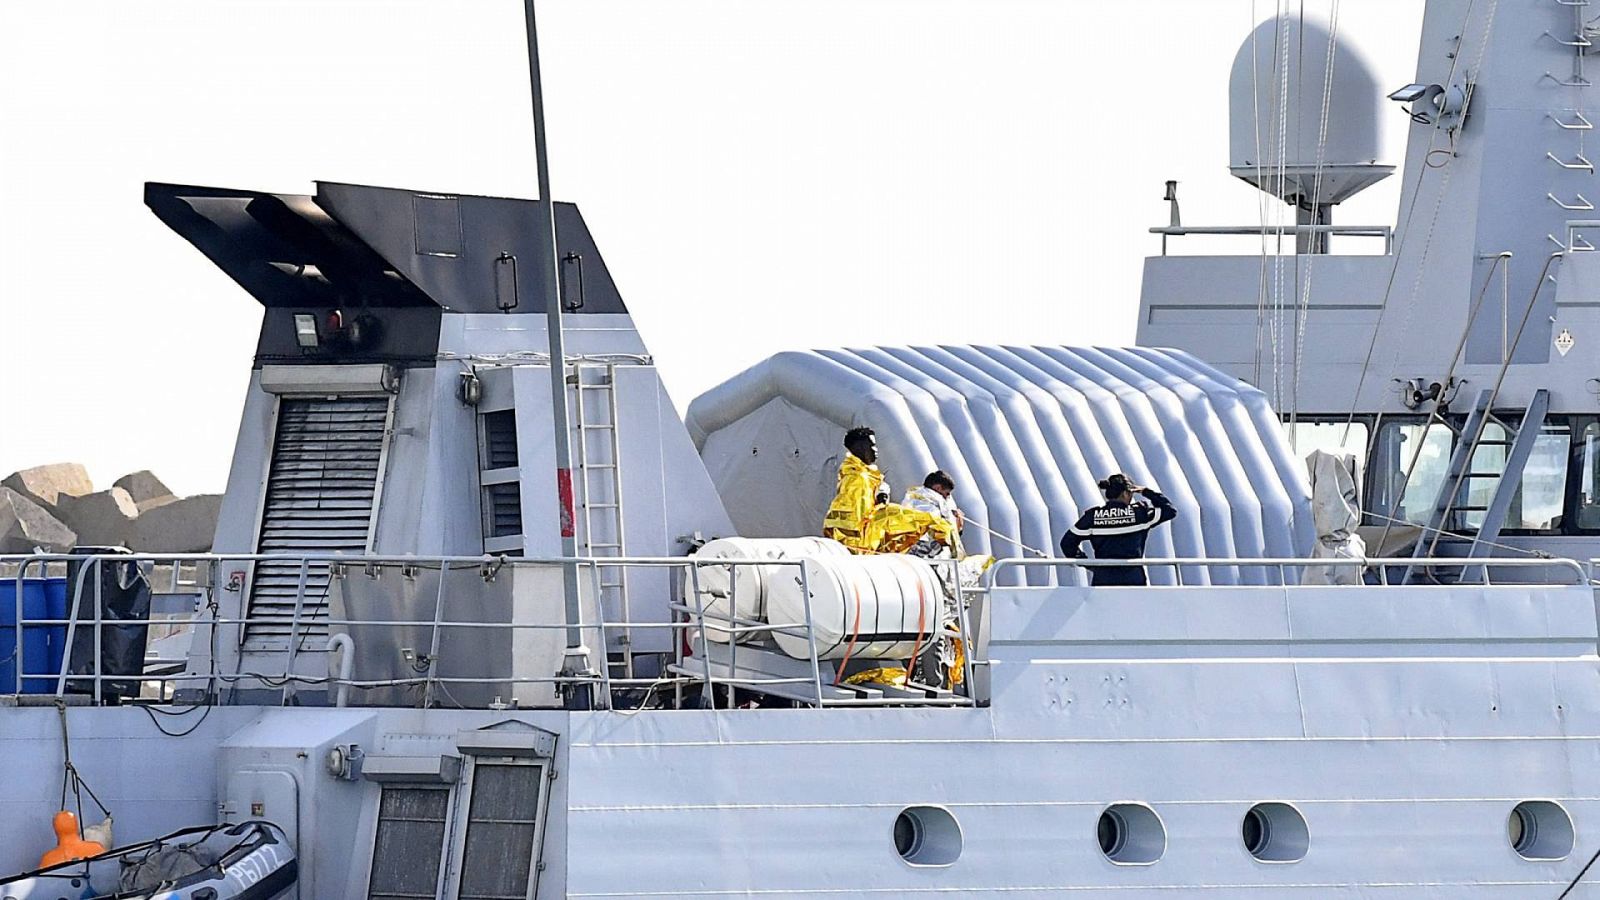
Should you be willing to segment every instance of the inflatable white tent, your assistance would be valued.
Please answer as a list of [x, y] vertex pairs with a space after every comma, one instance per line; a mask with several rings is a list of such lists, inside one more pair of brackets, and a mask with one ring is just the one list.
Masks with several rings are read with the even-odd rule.
[[[881, 465], [896, 497], [935, 468], [950, 472], [957, 484], [956, 501], [970, 518], [1007, 537], [993, 537], [970, 524], [963, 536], [969, 550], [1003, 557], [1033, 555], [1026, 547], [1059, 556], [1058, 540], [1082, 509], [1103, 502], [1095, 482], [1116, 470], [1164, 492], [1181, 511], [1178, 520], [1154, 531], [1148, 556], [1218, 557], [1305, 556], [1314, 540], [1305, 467], [1287, 447], [1281, 426], [1261, 391], [1180, 351], [1144, 348], [946, 346], [780, 352], [691, 402], [686, 422], [739, 533], [750, 538], [817, 534], [834, 487], [844, 429], [865, 424], [877, 431]], [[1267, 567], [1185, 567], [1184, 583], [1275, 583], [1279, 573]], [[1034, 584], [1054, 583], [1055, 572], [1043, 566], [1024, 569], [1018, 579]], [[1176, 572], [1152, 570], [1155, 583], [1173, 583]]]

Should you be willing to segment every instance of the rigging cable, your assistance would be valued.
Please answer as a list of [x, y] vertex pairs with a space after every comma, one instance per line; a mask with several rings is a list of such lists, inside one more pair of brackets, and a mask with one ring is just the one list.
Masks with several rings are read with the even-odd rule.
[[[1317, 212], [1321, 203], [1335, 59], [1339, 22], [1339, 0], [1331, 0], [1330, 29], [1325, 65], [1317, 147], [1317, 157], [1314, 169], [1311, 226], [1320, 224]], [[1304, 262], [1305, 268], [1300, 302], [1296, 317], [1296, 330], [1292, 361], [1293, 370], [1290, 407], [1291, 441], [1295, 440], [1298, 420], [1301, 371], [1307, 319], [1309, 311], [1314, 254], [1306, 254]], [[1315, 248], [1319, 232], [1313, 231], [1308, 235], [1308, 244]]]
[[[1352, 394], [1342, 441], [1348, 441], [1362, 389], [1369, 373], [1378, 338], [1383, 331], [1382, 325], [1389, 308], [1389, 300], [1420, 195], [1422, 180], [1430, 165], [1417, 166], [1416, 177], [1411, 188], [1411, 200], [1401, 226], [1399, 238], [1392, 252], [1391, 268], [1355, 390]], [[1453, 166], [1447, 166], [1436, 194], [1433, 215], [1428, 228], [1422, 256], [1418, 263], [1418, 274], [1413, 286], [1412, 303], [1407, 304], [1407, 315], [1399, 334], [1404, 335], [1415, 306], [1415, 297], [1420, 285], [1432, 239]], [[1498, 7], [1498, 0], [1490, 0], [1474, 71], [1480, 69]], [[1459, 34], [1465, 36], [1477, 0], [1468, 0]], [[1462, 56], [1458, 51], [1453, 57], [1445, 84], [1453, 83]], [[1436, 127], [1429, 138], [1428, 150], [1423, 156], [1425, 162], [1434, 151], [1440, 129]], [[1397, 343], [1393, 366], [1398, 363], [1399, 348], [1404, 344]]]
[[1257, 300], [1253, 383], [1259, 386], [1261, 382], [1261, 367], [1263, 347], [1263, 325], [1265, 313], [1267, 256], [1267, 200], [1263, 188], [1263, 158], [1262, 154], [1258, 65], [1258, 35], [1260, 28], [1255, 0], [1251, 1], [1251, 84], [1252, 120], [1254, 135], [1254, 149], [1255, 183], [1257, 187], [1258, 225], [1260, 240], [1260, 265], [1258, 275], [1258, 295]]
[[[1289, 2], [1282, 2], [1279, 7], [1277, 42], [1275, 65], [1278, 77], [1275, 110], [1277, 128], [1276, 139], [1276, 164], [1273, 176], [1274, 193], [1281, 199], [1287, 183], [1289, 87]], [[1275, 205], [1273, 273], [1271, 300], [1270, 336], [1272, 372], [1272, 406], [1281, 409], [1282, 315], [1283, 307], [1285, 211], [1283, 205]]]

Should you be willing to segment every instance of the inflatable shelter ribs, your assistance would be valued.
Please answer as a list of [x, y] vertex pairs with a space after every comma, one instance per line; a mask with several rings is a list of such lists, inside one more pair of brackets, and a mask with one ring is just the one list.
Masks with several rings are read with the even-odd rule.
[[[1173, 526], [1155, 531], [1148, 549], [1152, 556], [1235, 558], [1305, 555], [1313, 542], [1307, 475], [1287, 444], [1281, 424], [1261, 391], [1180, 351], [1144, 348], [941, 346], [781, 352], [705, 393], [690, 405], [686, 422], [739, 533], [752, 538], [815, 534], [832, 494], [845, 428], [866, 424], [877, 430], [881, 465], [895, 496], [937, 467], [953, 475], [957, 502], [968, 515], [1005, 538], [969, 526], [964, 536], [968, 551], [1004, 557], [1033, 555], [1029, 547], [1057, 556], [1059, 539], [1082, 509], [1103, 502], [1095, 482], [1117, 470], [1164, 491], [1183, 513]], [[1282, 577], [1270, 567], [1185, 567], [1185, 584], [1268, 584]], [[1009, 572], [1026, 583], [1053, 584], [1058, 574], [1045, 566]], [[1174, 583], [1178, 572], [1151, 571], [1154, 583]]]

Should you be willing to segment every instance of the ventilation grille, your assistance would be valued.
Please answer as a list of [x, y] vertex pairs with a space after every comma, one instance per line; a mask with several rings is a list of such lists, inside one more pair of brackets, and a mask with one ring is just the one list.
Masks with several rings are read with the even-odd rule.
[[483, 453], [484, 457], [482, 468], [487, 470], [518, 466], [515, 411], [507, 409], [483, 414]]
[[368, 900], [431, 900], [437, 896], [439, 869], [449, 810], [449, 789], [437, 787], [397, 787], [385, 786], [381, 789], [379, 815], [373, 852]]
[[485, 534], [491, 538], [515, 536], [522, 534], [522, 524], [520, 502], [520, 486], [516, 481], [488, 485], [484, 486]]
[[[281, 399], [258, 544], [259, 553], [365, 553], [367, 549], [390, 402], [388, 397], [342, 397], [323, 399]], [[251, 590], [246, 640], [286, 639], [291, 632], [301, 564], [288, 561], [264, 561], [257, 564]], [[303, 637], [326, 635], [329, 579], [327, 563], [309, 565], [298, 633]]]
[[459, 900], [497, 900], [527, 896], [536, 853], [534, 844], [537, 833], [541, 767], [525, 765], [479, 764], [474, 767], [472, 794], [464, 845]]

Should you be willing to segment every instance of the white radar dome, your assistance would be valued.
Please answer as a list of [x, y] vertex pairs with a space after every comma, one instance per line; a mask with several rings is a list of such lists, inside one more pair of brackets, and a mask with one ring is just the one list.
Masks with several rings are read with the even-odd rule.
[[[1230, 79], [1230, 171], [1236, 176], [1288, 202], [1326, 206], [1339, 203], [1390, 174], [1394, 167], [1378, 164], [1380, 136], [1378, 119], [1382, 96], [1372, 67], [1344, 37], [1334, 43], [1326, 22], [1296, 14], [1265, 20], [1248, 36], [1236, 55]], [[1326, 104], [1325, 141], [1322, 121]]]

